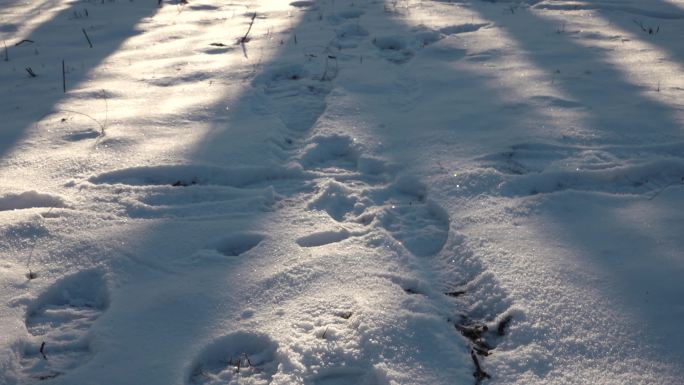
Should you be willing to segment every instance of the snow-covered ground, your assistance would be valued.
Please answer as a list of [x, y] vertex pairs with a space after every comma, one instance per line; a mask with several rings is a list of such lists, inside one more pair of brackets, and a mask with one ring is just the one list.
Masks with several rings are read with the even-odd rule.
[[147, 0], [3, 0], [0, 9], [0, 301], [0, 384], [356, 384], [682, 384], [684, 379], [684, 47], [684, 0], [486, 1], [372, 0], [193, 0], [176, 2]]

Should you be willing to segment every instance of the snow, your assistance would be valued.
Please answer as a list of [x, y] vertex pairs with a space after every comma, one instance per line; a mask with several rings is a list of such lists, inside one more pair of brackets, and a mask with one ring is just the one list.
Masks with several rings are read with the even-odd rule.
[[115, 384], [680, 384], [684, 375], [684, 254], [684, 153], [683, 0], [390, 1], [348, 0], [284, 1], [173, 1], [7, 0], [0, 11], [0, 117], [0, 384]]

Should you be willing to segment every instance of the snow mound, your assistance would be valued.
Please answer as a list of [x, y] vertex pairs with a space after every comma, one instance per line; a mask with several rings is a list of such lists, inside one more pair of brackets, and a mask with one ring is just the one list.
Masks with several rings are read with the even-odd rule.
[[304, 247], [316, 247], [334, 243], [340, 242], [350, 237], [351, 235], [348, 230], [343, 229], [336, 231], [324, 231], [311, 234], [297, 239], [296, 242], [299, 246]]
[[54, 195], [41, 193], [34, 191], [28, 191], [18, 194], [14, 193], [10, 193], [0, 196], [0, 211], [16, 210], [21, 209], [45, 207], [67, 207], [66, 203], [61, 197]]

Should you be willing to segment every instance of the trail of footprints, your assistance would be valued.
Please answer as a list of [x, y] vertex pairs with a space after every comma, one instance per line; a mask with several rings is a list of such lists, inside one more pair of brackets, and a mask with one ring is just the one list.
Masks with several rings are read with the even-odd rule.
[[[428, 197], [427, 188], [414, 177], [397, 177], [382, 160], [364, 156], [360, 147], [355, 144], [353, 139], [343, 135], [318, 135], [308, 140], [297, 159], [306, 170], [315, 173], [321, 181], [316, 192], [307, 205], [309, 209], [324, 211], [334, 220], [342, 224], [364, 225], [371, 231], [384, 231], [413, 255], [423, 258], [437, 256], [442, 252], [449, 237], [450, 219], [446, 211]], [[489, 355], [512, 321], [511, 315], [499, 316], [488, 309], [473, 315], [492, 320], [497, 318], [495, 330], [491, 330], [487, 324], [467, 315], [460, 315], [458, 319], [450, 320], [457, 332], [470, 341], [474, 370], [473, 375], [477, 384], [490, 377], [483, 367], [480, 357]], [[374, 38], [372, 42], [378, 49], [382, 57], [396, 64], [406, 63], [414, 56], [416, 51], [449, 35], [476, 31], [488, 24], [469, 24], [446, 28], [440, 31], [436, 31], [420, 27], [413, 30], [413, 40], [407, 41], [399, 37], [388, 36]], [[331, 44], [339, 49], [356, 47], [371, 34], [358, 23], [339, 26]], [[344, 228], [319, 232], [297, 239], [297, 243], [303, 247], [316, 247], [343, 241], [358, 235]], [[314, 383], [319, 384], [377, 383], [368, 370], [333, 372], [318, 377]], [[465, 282], [460, 289], [451, 289], [444, 292], [445, 296], [460, 300], [466, 295]], [[349, 16], [357, 19], [363, 12], [354, 12]], [[403, 289], [409, 294], [420, 293], [409, 288]], [[338, 21], [349, 17], [338, 17]]]
[[[297, 153], [294, 157], [307, 173], [308, 177], [318, 181], [316, 191], [307, 204], [308, 209], [323, 211], [343, 226], [339, 229], [316, 232], [299, 238], [295, 241], [302, 247], [318, 247], [336, 243], [374, 231], [383, 231], [416, 257], [432, 257], [442, 252], [449, 236], [450, 221], [447, 212], [428, 197], [427, 188], [415, 178], [394, 176], [382, 160], [365, 156], [351, 137], [339, 135], [317, 135], [305, 141], [302, 149], [292, 148]], [[281, 118], [291, 138], [299, 138], [309, 132], [326, 108], [325, 98], [333, 88], [327, 81], [334, 79], [337, 68], [330, 69], [330, 59], [324, 64], [319, 60], [311, 60], [302, 64], [293, 64], [269, 70], [255, 80], [254, 85], [262, 90], [263, 103]], [[193, 384], [246, 383], [268, 383], [275, 372], [277, 344], [266, 335], [238, 332], [213, 342], [195, 361], [188, 383]], [[463, 335], [471, 344], [475, 378], [478, 383], [489, 376], [478, 357], [490, 354], [498, 338], [503, 335], [511, 320], [510, 316], [503, 319], [493, 332], [483, 323], [463, 315], [452, 321], [456, 333]], [[443, 31], [415, 30], [415, 41], [408, 44], [400, 39], [390, 37], [374, 39], [373, 43], [387, 60], [399, 64], [404, 63], [414, 56], [414, 49], [428, 45], [450, 34], [475, 31], [487, 25], [467, 25], [452, 27]], [[337, 29], [330, 46], [340, 49], [355, 48], [365, 39], [369, 38], [369, 32], [357, 23], [343, 25], [346, 20], [358, 18], [364, 13], [359, 10], [338, 12], [329, 18], [331, 22], [343, 24]], [[373, 384], [380, 383], [369, 368], [330, 367], [312, 378], [312, 383], [324, 385], [345, 384]], [[367, 230], [354, 232], [347, 229], [344, 224], [364, 225]], [[445, 291], [446, 297], [460, 297], [465, 294], [464, 290]], [[312, 7], [313, 3], [297, 2], [297, 7]], [[418, 292], [405, 287], [406, 293], [413, 294]]]
[[[395, 175], [384, 161], [362, 155], [362, 149], [346, 135], [317, 135], [306, 141], [303, 148], [290, 150], [304, 171], [284, 168], [232, 169], [201, 165], [175, 165], [126, 169], [102, 174], [88, 180], [94, 185], [120, 185], [134, 193], [143, 191], [142, 202], [151, 205], [177, 204], [195, 194], [194, 200], [237, 200], [239, 206], [246, 195], [253, 195], [253, 188], [266, 189], [276, 180], [306, 179], [315, 181], [316, 191], [307, 204], [307, 209], [324, 211], [341, 225], [340, 229], [313, 233], [295, 240], [300, 247], [321, 247], [375, 231], [384, 232], [416, 257], [424, 258], [442, 255], [450, 232], [450, 219], [446, 211], [428, 197], [426, 186], [415, 178]], [[26, 346], [20, 361], [25, 376], [39, 380], [55, 378], [87, 362], [93, 353], [90, 347], [90, 328], [107, 309], [109, 300], [105, 281], [98, 271], [86, 271], [57, 282], [28, 309], [26, 326], [33, 339]], [[284, 149], [309, 132], [326, 108], [326, 98], [332, 89], [332, 82], [339, 70], [334, 55], [323, 56], [267, 70], [252, 82], [267, 109], [279, 116], [286, 130]], [[268, 335], [255, 332], [236, 331], [212, 342], [193, 361], [186, 382], [193, 385], [234, 384], [268, 384], [279, 368], [278, 343]], [[391, 36], [375, 37], [372, 42], [382, 57], [393, 63], [404, 64], [414, 57], [417, 50], [452, 34], [477, 31], [486, 24], [452, 26], [436, 31], [421, 27], [413, 30], [411, 40]], [[462, 314], [458, 320], [452, 320], [455, 330], [470, 341], [476, 382], [489, 378], [478, 357], [488, 355], [494, 348], [496, 337], [503, 335], [511, 320], [510, 316], [501, 320], [495, 330], [488, 330], [487, 325]], [[347, 9], [328, 16], [328, 22], [337, 26], [330, 46], [339, 50], [356, 48], [371, 34], [355, 21], [365, 13], [359, 9]], [[380, 382], [369, 368], [346, 367], [329, 367], [311, 379], [314, 384], [329, 385], [350, 383], [372, 385]], [[227, 258], [245, 254], [263, 240], [263, 234], [241, 233], [224, 237], [210, 246]], [[466, 295], [466, 289], [445, 290], [445, 296], [460, 300]], [[296, 1], [292, 6], [306, 9], [316, 8], [312, 1]], [[407, 295], [421, 294], [420, 288], [403, 285]], [[363, 231], [347, 231], [345, 224], [366, 227]], [[352, 314], [339, 315], [347, 320]]]

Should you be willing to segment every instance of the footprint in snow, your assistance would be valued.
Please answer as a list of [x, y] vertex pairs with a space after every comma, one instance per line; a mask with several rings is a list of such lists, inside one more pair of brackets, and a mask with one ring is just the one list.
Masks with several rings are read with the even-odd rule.
[[305, 132], [312, 128], [325, 109], [326, 105], [325, 99], [332, 89], [331, 83], [321, 80], [331, 80], [336, 74], [337, 68], [333, 61], [325, 59], [325, 55], [311, 55], [305, 66], [297, 64], [280, 66], [266, 71], [254, 80], [253, 85], [262, 89], [263, 103], [255, 106], [255, 113], [270, 113], [274, 111], [287, 128], [296, 132]]
[[450, 224], [448, 213], [440, 206], [427, 198], [427, 188], [413, 177], [402, 177], [387, 189], [379, 190], [373, 194], [372, 200], [383, 206], [377, 214], [377, 219], [380, 225], [384, 228], [409, 251], [418, 256], [429, 256], [438, 253], [444, 246], [447, 240]]
[[373, 38], [373, 44], [380, 50], [381, 56], [387, 60], [396, 64], [403, 64], [409, 61], [414, 55], [414, 50], [409, 49], [407, 41], [403, 38], [398, 36], [384, 36], [380, 37]]
[[62, 279], [53, 284], [28, 307], [26, 317], [26, 328], [34, 338], [27, 342], [22, 353], [20, 362], [23, 374], [29, 378], [41, 380], [57, 377], [86, 363], [93, 355], [89, 333], [90, 328], [109, 306], [109, 296], [106, 283], [100, 271], [88, 270]]
[[302, 154], [299, 158], [299, 162], [305, 169], [326, 172], [331, 176], [342, 176], [357, 173], [353, 177], [368, 180], [374, 180], [386, 171], [386, 167], [385, 162], [379, 159], [361, 155], [360, 149], [353, 138], [345, 135], [338, 135], [318, 135], [311, 138], [305, 147]]
[[399, 199], [394, 198], [386, 205], [385, 210], [380, 213], [378, 218], [381, 225], [397, 240], [407, 249], [417, 256], [427, 256], [436, 254], [443, 248], [448, 236], [449, 220], [444, 210], [432, 201], [421, 201], [403, 197]]
[[330, 217], [339, 222], [352, 221], [365, 224], [377, 223], [408, 250], [418, 256], [427, 256], [436, 254], [442, 249], [447, 240], [450, 224], [448, 213], [440, 206], [427, 198], [426, 188], [413, 178], [401, 178], [389, 187], [372, 190], [357, 190], [345, 184], [335, 181], [327, 181], [319, 193], [308, 205], [309, 209], [326, 211]]
[[418, 26], [412, 30], [412, 37], [408, 38], [394, 35], [381, 36], [373, 38], [373, 45], [378, 48], [382, 57], [391, 62], [398, 64], [403, 64], [411, 60], [415, 55], [417, 51], [443, 39], [447, 34], [422, 26]]
[[[454, 25], [442, 28], [437, 31], [428, 30], [423, 33], [424, 39], [423, 47], [427, 49], [422, 51], [421, 55], [433, 59], [445, 61], [456, 61], [468, 56], [468, 50], [460, 48], [461, 44], [459, 42], [456, 47], [453, 43], [446, 41], [446, 44], [431, 44], [450, 36], [457, 35], [465, 33], [478, 31], [489, 26], [489, 23], [470, 24], [462, 24]], [[476, 61], [487, 61], [492, 55], [482, 54], [474, 54], [469, 56], [469, 60]]]
[[355, 9], [350, 9], [344, 10], [334, 13], [327, 17], [329, 21], [334, 24], [338, 24], [350, 20], [359, 18], [366, 13], [363, 10], [354, 8]]
[[244, 254], [258, 245], [264, 239], [263, 235], [258, 233], [240, 232], [226, 237], [214, 243], [213, 246], [218, 252], [226, 256], [238, 256]]
[[256, 385], [269, 384], [279, 365], [277, 354], [278, 343], [265, 334], [244, 332], [240, 331], [225, 336], [214, 341], [203, 350], [192, 364], [188, 378], [188, 384], [199, 385], [252, 384]]
[[352, 220], [362, 214], [368, 205], [372, 203], [358, 192], [344, 184], [332, 180], [327, 182], [322, 186], [321, 190], [308, 205], [308, 209], [325, 211], [330, 217], [339, 222]]
[[[434, 255], [440, 251], [447, 240], [450, 220], [448, 214], [438, 205], [427, 198], [427, 188], [414, 178], [406, 177], [400, 178], [391, 186], [378, 189], [369, 189], [362, 181], [354, 182], [353, 179], [359, 178], [369, 182], [378, 181], [372, 177], [381, 174], [387, 169], [383, 161], [362, 157], [352, 138], [339, 135], [313, 137], [300, 159], [300, 163], [306, 168], [333, 174], [346, 182], [329, 180], [322, 185], [320, 191], [308, 205], [308, 209], [323, 210], [337, 222], [353, 221], [365, 224], [369, 224], [375, 220], [408, 250], [418, 256]], [[319, 237], [312, 237], [313, 244], [318, 243]], [[310, 242], [307, 238], [301, 241], [307, 246]]]
[[347, 136], [339, 135], [333, 135], [331, 136], [315, 136], [305, 148], [303, 154], [300, 159], [300, 163], [305, 167], [309, 169], [319, 169], [338, 170], [343, 169], [352, 170], [356, 169], [359, 157], [359, 152], [354, 143], [353, 139]]
[[336, 32], [336, 36], [331, 43], [331, 45], [339, 49], [347, 49], [356, 48], [360, 43], [364, 39], [370, 34], [367, 30], [355, 23], [351, 23], [343, 26], [339, 28]]

